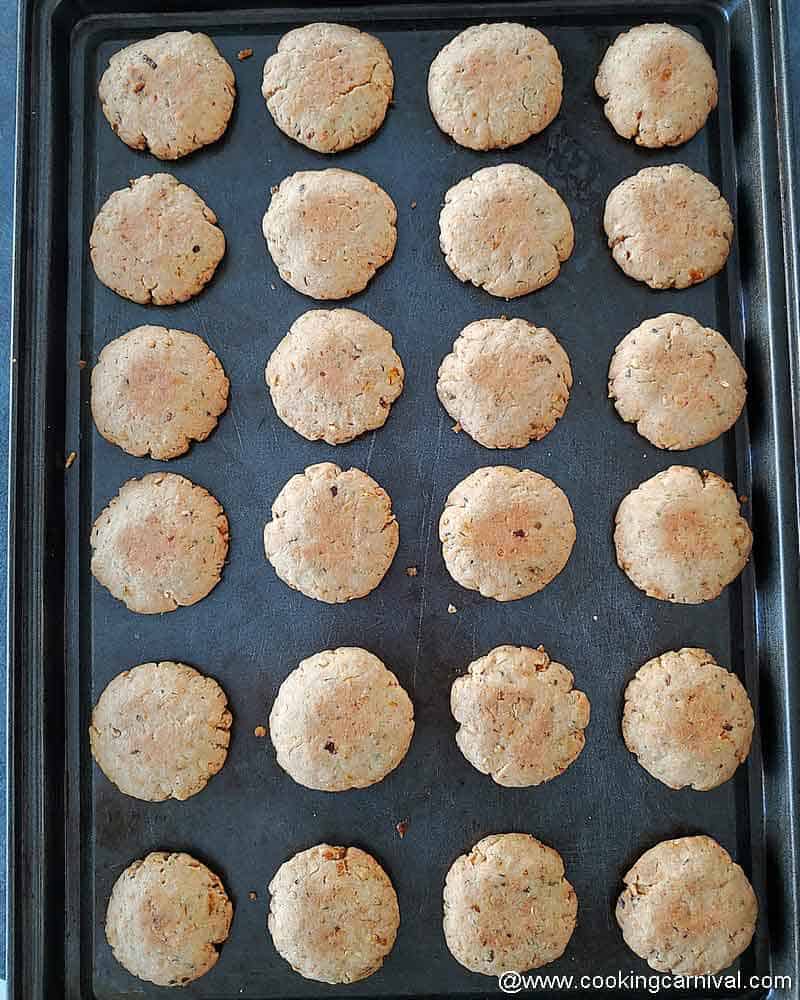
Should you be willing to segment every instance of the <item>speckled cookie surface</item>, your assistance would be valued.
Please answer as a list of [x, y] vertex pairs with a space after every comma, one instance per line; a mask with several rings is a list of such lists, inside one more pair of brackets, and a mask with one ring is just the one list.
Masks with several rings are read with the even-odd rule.
[[366, 787], [379, 781], [400, 764], [407, 752], [414, 729], [413, 705], [394, 674], [376, 656], [361, 648], [344, 647], [321, 652], [303, 661], [282, 683], [270, 715], [269, 726], [279, 765], [297, 782], [309, 788], [333, 792]]
[[226, 130], [233, 109], [236, 91], [233, 71], [209, 37], [201, 33], [176, 31], [139, 41], [114, 54], [100, 82], [98, 90], [104, 114], [116, 134], [131, 148], [148, 150], [160, 159], [175, 160], [219, 139]]
[[225, 238], [214, 213], [193, 190], [168, 174], [161, 173], [137, 178], [128, 187], [112, 193], [95, 218], [90, 238], [90, 256], [98, 279], [121, 296], [141, 304], [169, 305], [186, 301], [199, 293], [211, 279], [225, 251]]
[[438, 372], [437, 393], [446, 410], [474, 440], [487, 448], [520, 448], [549, 434], [566, 409], [572, 384], [572, 373], [568, 355], [548, 329], [536, 327], [524, 319], [482, 319], [469, 324], [454, 342], [452, 352], [443, 361]]
[[604, 215], [604, 227], [614, 259], [627, 275], [656, 289], [685, 288], [711, 277], [721, 270], [728, 258], [734, 229], [730, 208], [717, 187], [704, 176], [681, 164], [645, 168], [618, 184], [607, 197]]
[[754, 714], [746, 691], [736, 676], [717, 664], [711, 654], [701, 648], [685, 648], [665, 653], [645, 663], [626, 688], [622, 732], [627, 747], [650, 774], [671, 788], [691, 787], [703, 791], [716, 787], [729, 779], [748, 755], [754, 726]]
[[272, 507], [273, 519], [265, 525], [264, 542], [266, 555], [281, 580], [309, 597], [328, 603], [340, 603], [366, 595], [380, 583], [390, 566], [399, 542], [399, 527], [392, 512], [390, 496], [369, 476], [355, 467], [345, 471], [331, 463], [320, 463], [291, 478], [279, 493]]
[[589, 723], [590, 705], [584, 693], [574, 689], [572, 673], [561, 664], [552, 661], [543, 649], [505, 645], [470, 663], [467, 674], [456, 679], [451, 690], [451, 711], [459, 726], [455, 740], [467, 760], [482, 773], [490, 775], [496, 783], [509, 787], [526, 787], [541, 784], [563, 773], [582, 751], [585, 743], [584, 730]]
[[182, 476], [168, 473], [154, 473], [125, 483], [116, 496], [95, 521], [91, 535], [92, 558], [91, 571], [97, 580], [132, 611], [148, 614], [172, 611], [181, 606], [195, 604], [209, 593], [219, 581], [228, 550], [228, 521], [218, 501], [207, 491]]
[[201, 791], [212, 776], [219, 772], [226, 759], [232, 719], [224, 692], [216, 681], [183, 664], [166, 661], [142, 664], [120, 674], [105, 688], [94, 709], [89, 732], [92, 754], [105, 775], [124, 793], [146, 801], [162, 801], [169, 798], [184, 800]]
[[403, 390], [404, 367], [392, 345], [392, 335], [362, 313], [350, 309], [310, 310], [299, 317], [270, 357], [266, 370], [266, 381], [278, 415], [289, 426], [309, 440], [323, 440], [332, 445], [348, 442], [359, 435], [382, 426], [388, 417], [391, 405]]
[[714, 974], [728, 967], [749, 945], [754, 932], [758, 911], [757, 899], [742, 869], [716, 841], [706, 835], [663, 841], [644, 853], [624, 877], [625, 887], [617, 902], [616, 917], [627, 945], [657, 971], [688, 975]]
[[290, 31], [281, 38], [276, 53], [267, 59], [264, 69], [262, 92], [275, 123], [289, 137], [318, 152], [331, 153], [345, 150], [367, 139], [380, 128], [392, 97], [394, 81], [391, 59], [382, 43], [375, 37], [350, 26], [327, 23], [314, 23]]
[[126, 868], [115, 883], [106, 912], [106, 937], [118, 962], [135, 977], [162, 986], [180, 986], [197, 979], [213, 967], [219, 959], [218, 946], [227, 940], [234, 911], [220, 879], [204, 865], [186, 853], [153, 852]]
[[303, 978], [332, 984], [356, 982], [369, 976], [378, 970], [393, 947], [400, 921], [397, 898], [389, 876], [372, 856], [355, 847], [340, 847], [321, 844], [297, 854], [279, 868], [268, 887], [271, 896], [268, 926], [276, 950]]
[[461, 586], [500, 601], [514, 600], [538, 592], [557, 576], [567, 563], [575, 541], [576, 533], [572, 510], [566, 495], [554, 482], [533, 471], [500, 466], [481, 468], [464, 479], [449, 495], [439, 525], [444, 561], [450, 574]]
[[217, 357], [203, 339], [193, 333], [156, 326], [140, 326], [115, 339], [103, 348], [91, 376], [91, 407], [95, 425], [102, 436], [132, 455], [169, 459], [187, 452], [191, 442], [205, 440], [216, 426], [218, 417], [227, 407], [229, 382]]
[[662, 23], [639, 25], [619, 35], [605, 53], [595, 80], [596, 92], [605, 101], [604, 113], [618, 134], [644, 147], [655, 148], [683, 144], [698, 132], [717, 103], [718, 83], [712, 62], [704, 46], [690, 34], [672, 25]]
[[575, 926], [578, 906], [575, 891], [565, 877], [563, 862], [558, 852], [526, 834], [513, 833], [487, 836], [455, 861], [448, 872], [444, 889], [444, 933], [448, 947], [454, 958], [471, 971], [495, 977], [506, 971], [524, 972], [552, 962], [564, 953]]
[[691, 317], [673, 313], [667, 313], [645, 321], [624, 337], [615, 350], [609, 369], [609, 393], [621, 418], [635, 424], [638, 432], [657, 447], [675, 450], [688, 449], [710, 442], [733, 426], [742, 411], [746, 397], [746, 373], [735, 352], [717, 331], [703, 326]]
[[300, 171], [284, 179], [274, 192], [263, 220], [263, 231], [269, 252], [283, 280], [298, 291], [312, 298], [323, 300], [346, 298], [364, 289], [380, 267], [390, 260], [395, 249], [397, 212], [393, 201], [378, 185], [362, 175], [345, 170], [330, 168], [317, 171]]
[[752, 534], [740, 511], [739, 499], [730, 484], [714, 473], [685, 466], [673, 466], [643, 483], [624, 498], [616, 513], [614, 539], [618, 563], [634, 584], [649, 596], [674, 603], [695, 604], [716, 598], [729, 583], [737, 577], [747, 563], [752, 545]]
[[428, 94], [431, 110], [439, 127], [461, 145], [476, 150], [504, 148], [520, 143], [544, 129], [556, 116], [561, 105], [563, 81], [561, 64], [556, 50], [539, 30], [516, 23], [496, 23], [470, 26], [449, 42], [437, 55], [429, 69]]
[[517, 164], [503, 164], [498, 166], [483, 168], [448, 190], [440, 216], [440, 245], [450, 269], [460, 280], [471, 283], [498, 297], [514, 298], [536, 290], [550, 283], [558, 276], [561, 264], [573, 252], [574, 234], [570, 211], [557, 192], [540, 176], [528, 168]]

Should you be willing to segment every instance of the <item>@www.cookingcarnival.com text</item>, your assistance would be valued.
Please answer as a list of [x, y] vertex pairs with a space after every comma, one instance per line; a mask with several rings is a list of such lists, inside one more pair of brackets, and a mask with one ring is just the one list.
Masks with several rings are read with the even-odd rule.
[[786, 975], [744, 975], [740, 972], [707, 975], [647, 974], [620, 971], [611, 974], [583, 975], [566, 974], [522, 973], [508, 971], [498, 976], [498, 985], [502, 993], [509, 995], [538, 991], [551, 991], [596, 990], [646, 992], [654, 995], [666, 990], [684, 990], [703, 995], [711, 991], [738, 992], [746, 990], [791, 990], [793, 977]]

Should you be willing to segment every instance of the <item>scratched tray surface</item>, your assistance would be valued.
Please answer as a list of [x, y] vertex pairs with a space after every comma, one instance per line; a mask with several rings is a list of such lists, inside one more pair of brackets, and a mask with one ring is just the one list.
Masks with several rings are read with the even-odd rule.
[[[72, 78], [75, 113], [70, 169], [69, 376], [74, 400], [71, 433], [80, 434], [75, 529], [83, 543], [77, 599], [71, 605], [71, 628], [79, 629], [80, 660], [68, 668], [81, 693], [81, 775], [84, 791], [82, 958], [98, 998], [162, 994], [125, 973], [112, 957], [103, 934], [106, 901], [122, 868], [154, 849], [186, 849], [220, 873], [236, 907], [231, 933], [217, 967], [183, 992], [196, 997], [475, 994], [495, 991], [495, 981], [469, 973], [449, 955], [440, 929], [443, 878], [453, 859], [489, 832], [528, 831], [560, 851], [579, 900], [578, 925], [564, 956], [545, 971], [601, 974], [649, 971], [623, 944], [612, 913], [622, 874], [641, 852], [664, 838], [702, 832], [717, 838], [751, 873], [763, 907], [759, 745], [734, 779], [712, 792], [670, 791], [645, 773], [625, 748], [618, 729], [624, 686], [641, 663], [666, 649], [699, 644], [740, 674], [757, 700], [752, 642], [753, 596], [751, 569], [715, 601], [695, 608], [646, 599], [616, 567], [612, 542], [613, 511], [629, 489], [676, 461], [716, 470], [749, 495], [746, 419], [720, 441], [685, 454], [660, 453], [618, 419], [606, 397], [606, 368], [617, 341], [643, 319], [665, 311], [685, 312], [724, 332], [742, 355], [737, 251], [720, 277], [685, 291], [653, 292], [623, 276], [608, 253], [601, 227], [603, 200], [615, 183], [644, 166], [681, 161], [711, 177], [735, 205], [726, 41], [722, 21], [671, 17], [703, 38], [721, 74], [720, 108], [697, 137], [676, 151], [643, 152], [616, 138], [593, 91], [593, 75], [609, 41], [631, 23], [598, 13], [594, 23], [567, 15], [533, 16], [521, 5], [512, 14], [547, 31], [564, 64], [564, 102], [559, 116], [543, 134], [510, 151], [479, 154], [458, 147], [436, 129], [425, 99], [427, 68], [440, 47], [473, 19], [387, 9], [358, 25], [379, 35], [392, 55], [396, 78], [394, 106], [374, 140], [331, 159], [292, 143], [272, 124], [259, 91], [263, 64], [284, 31], [305, 20], [147, 17], [94, 20], [73, 39]], [[278, 421], [262, 376], [267, 357], [298, 315], [317, 304], [282, 283], [265, 249], [260, 227], [270, 188], [293, 171], [334, 166], [363, 172], [387, 190], [398, 207], [398, 243], [394, 258], [361, 294], [347, 301], [392, 331], [406, 370], [406, 386], [384, 429], [339, 448], [305, 441]], [[303, 656], [343, 644], [363, 645], [388, 662], [415, 701], [417, 727], [408, 758], [384, 783], [335, 796], [302, 789], [276, 766], [270, 742], [255, 738], [282, 680]], [[93, 767], [84, 738], [92, 704], [117, 672], [156, 658], [186, 661], [218, 679], [229, 696], [235, 723], [228, 762], [203, 793], [183, 803], [148, 804], [123, 796]], [[186, 475], [218, 497], [231, 521], [231, 551], [221, 584], [200, 604], [160, 617], [135, 616], [90, 579], [87, 552], [91, 521], [126, 479], [162, 469]], [[562, 777], [537, 789], [502, 789], [470, 767], [455, 746], [449, 686], [471, 659], [502, 643], [539, 645], [570, 668], [593, 705], [585, 752]], [[94, 361], [105, 343], [142, 322], [196, 331], [214, 347], [231, 379], [231, 404], [213, 437], [170, 464], [134, 459], [101, 439], [92, 428], [88, 405], [89, 369], [78, 371], [78, 356]], [[363, 846], [384, 864], [398, 892], [402, 920], [396, 946], [380, 972], [353, 987], [322, 987], [291, 972], [266, 935], [267, 882], [280, 864], [298, 850], [322, 841]], [[400, 549], [383, 584], [367, 598], [336, 607], [314, 602], [282, 585], [263, 556], [262, 531], [275, 496], [291, 475], [320, 460], [360, 467], [389, 491], [400, 526]], [[574, 509], [578, 538], [567, 568], [544, 592], [503, 605], [458, 587], [444, 569], [436, 527], [448, 491], [472, 470], [492, 463], [534, 468], [563, 486]], [[438, 249], [438, 212], [447, 187], [480, 167], [509, 160], [539, 171], [565, 197], [576, 227], [575, 251], [553, 285], [509, 304], [455, 280]], [[547, 439], [522, 450], [492, 452], [455, 433], [435, 394], [436, 370], [460, 329], [470, 321], [504, 313], [552, 328], [570, 355], [575, 382], [567, 413]], [[174, 165], [129, 150], [114, 136], [100, 112], [94, 89], [110, 54], [134, 39], [178, 26], [208, 30], [235, 70], [239, 97], [224, 140]], [[85, 250], [98, 206], [130, 178], [164, 169], [193, 187], [217, 213], [229, 246], [211, 286], [188, 304], [166, 309], [138, 306], [114, 295], [95, 279]], [[741, 969], [765, 972], [768, 960], [764, 919]], [[255, 56], [240, 64], [235, 53], [248, 46]], [[409, 832], [400, 840], [394, 824], [406, 818]], [[665, 17], [654, 5], [649, 20]]]

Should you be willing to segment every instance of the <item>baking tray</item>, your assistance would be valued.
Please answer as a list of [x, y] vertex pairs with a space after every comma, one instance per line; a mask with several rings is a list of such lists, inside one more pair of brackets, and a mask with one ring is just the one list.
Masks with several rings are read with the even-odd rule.
[[[798, 997], [797, 776], [798, 549], [792, 380], [796, 362], [796, 245], [781, 3], [600, 2], [448, 3], [257, 7], [135, 0], [49, 0], [22, 4], [15, 279], [11, 631], [10, 979], [14, 998], [163, 996], [117, 966], [103, 937], [104, 909], [113, 881], [130, 861], [158, 848], [189, 850], [221, 875], [236, 907], [232, 931], [217, 967], [181, 994], [193, 997], [489, 996], [498, 984], [462, 969], [448, 954], [441, 931], [441, 887], [451, 861], [487, 832], [528, 830], [560, 851], [580, 902], [578, 925], [564, 957], [543, 971], [576, 976], [650, 972], [623, 944], [612, 914], [623, 873], [640, 852], [664, 838], [705, 831], [727, 847], [751, 876], [762, 907], [754, 944], [738, 962], [747, 994], [749, 975], [790, 974]], [[303, 440], [277, 420], [263, 382], [265, 360], [296, 317], [315, 304], [281, 282], [265, 250], [260, 225], [271, 187], [292, 171], [334, 165], [365, 173], [389, 191], [399, 211], [397, 252], [364, 292], [348, 301], [390, 329], [407, 370], [406, 388], [383, 429], [338, 449]], [[303, 790], [278, 769], [269, 743], [255, 737], [281, 681], [303, 656], [343, 643], [365, 645], [391, 665], [415, 701], [417, 728], [406, 762], [377, 787], [335, 795]], [[171, 658], [191, 663], [222, 682], [236, 720], [228, 763], [203, 793], [183, 803], [147, 804], [122, 796], [92, 765], [85, 736], [92, 704], [112, 676], [137, 662]], [[133, 615], [90, 579], [88, 537], [93, 518], [128, 478], [164, 468], [186, 475], [218, 496], [231, 520], [231, 550], [222, 582], [205, 601], [160, 618]], [[503, 642], [539, 645], [568, 665], [593, 704], [586, 749], [564, 776], [537, 789], [501, 789], [468, 765], [454, 744], [449, 685], [472, 658]], [[628, 490], [676, 461], [718, 471], [746, 495], [755, 537], [754, 558], [742, 577], [714, 602], [691, 608], [648, 600], [616, 568], [611, 535], [614, 509]], [[381, 972], [351, 987], [328, 987], [302, 980], [276, 955], [266, 931], [267, 883], [278, 865], [296, 851], [323, 840], [361, 845], [383, 862], [398, 891], [402, 922], [396, 946]], [[618, 729], [624, 685], [646, 658], [683, 645], [704, 645], [746, 682], [759, 719], [752, 755], [733, 780], [712, 792], [670, 791], [646, 775], [625, 748]], [[231, 406], [210, 439], [168, 465], [129, 457], [97, 436], [88, 411], [89, 370], [103, 344], [144, 321], [189, 329], [208, 339], [232, 379]], [[618, 419], [606, 397], [606, 367], [617, 340], [642, 319], [669, 310], [686, 312], [723, 331], [746, 361], [750, 378], [747, 413], [724, 439], [687, 453], [660, 453]], [[288, 477], [311, 463], [330, 460], [367, 470], [390, 492], [400, 526], [400, 548], [386, 580], [370, 597], [333, 608], [313, 602], [281, 584], [263, 557], [261, 534], [272, 501]], [[574, 507], [578, 541], [565, 571], [540, 594], [504, 606], [459, 588], [443, 568], [436, 525], [448, 491], [473, 468], [493, 464], [534, 467], [563, 486]], [[475, 153], [456, 146], [436, 129], [426, 103], [427, 66], [442, 44], [469, 23], [511, 17], [543, 28], [564, 63], [565, 99], [559, 118], [541, 135], [508, 152]], [[446, 189], [478, 167], [506, 161], [528, 164], [556, 186], [572, 210], [576, 250], [552, 286], [507, 304], [453, 278], [438, 249], [437, 213]], [[576, 383], [566, 415], [546, 439], [521, 451], [489, 452], [453, 430], [433, 390], [438, 364], [465, 323], [505, 312], [551, 327], [570, 354]], [[239, 98], [224, 140], [174, 165], [132, 152], [115, 138], [99, 111], [95, 86], [110, 53], [137, 38], [181, 27], [209, 32], [235, 70]], [[87, 258], [88, 231], [99, 204], [131, 177], [165, 169], [195, 188], [217, 214], [228, 241], [227, 255], [211, 285], [192, 302], [169, 308], [136, 306], [98, 284]], [[263, 62], [288, 27], [316, 20], [347, 21], [379, 35], [396, 66], [395, 101], [374, 140], [332, 159], [302, 148], [276, 130], [259, 95]], [[601, 207], [613, 184], [644, 166], [678, 161], [711, 176], [734, 208], [737, 237], [727, 268], [716, 278], [686, 291], [653, 292], [623, 276], [605, 248]], [[642, 151], [616, 138], [592, 90], [594, 71], [610, 39], [634, 22], [668, 19], [697, 34], [711, 51], [720, 79], [720, 107], [697, 137], [675, 151]], [[79, 459], [66, 473], [63, 456], [74, 449]], [[240, 64], [235, 53], [248, 46], [255, 57]]]

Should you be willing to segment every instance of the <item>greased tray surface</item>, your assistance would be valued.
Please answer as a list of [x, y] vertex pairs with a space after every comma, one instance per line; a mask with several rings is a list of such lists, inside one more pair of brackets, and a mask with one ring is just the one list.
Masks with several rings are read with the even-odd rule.
[[[660, 453], [619, 420], [606, 397], [607, 364], [618, 339], [645, 318], [667, 311], [686, 312], [727, 335], [740, 356], [747, 356], [737, 244], [720, 276], [685, 291], [653, 292], [625, 277], [610, 258], [601, 224], [604, 198], [617, 182], [645, 166], [681, 161], [716, 182], [737, 214], [727, 22], [715, 9], [651, 4], [647, 20], [669, 19], [703, 38], [720, 75], [720, 105], [700, 134], [677, 150], [643, 151], [615, 137], [592, 87], [596, 66], [616, 33], [644, 19], [631, 10], [508, 4], [481, 8], [438, 5], [373, 9], [320, 8], [269, 14], [123, 15], [86, 21], [74, 35], [71, 53], [67, 313], [67, 445], [80, 453], [68, 481], [68, 683], [73, 691], [69, 759], [75, 765], [80, 868], [72, 888], [83, 904], [70, 989], [90, 988], [99, 999], [161, 994], [118, 966], [103, 937], [105, 906], [114, 881], [126, 865], [153, 849], [187, 849], [221, 875], [236, 907], [232, 930], [217, 967], [181, 994], [200, 997], [486, 995], [497, 983], [463, 970], [448, 953], [441, 931], [441, 884], [452, 860], [488, 832], [528, 831], [560, 851], [579, 900], [579, 922], [564, 957], [544, 971], [601, 974], [649, 971], [624, 945], [612, 915], [623, 872], [641, 852], [664, 838], [702, 832], [715, 837], [744, 865], [765, 909], [760, 734], [736, 778], [712, 792], [670, 791], [645, 773], [625, 748], [618, 728], [625, 684], [645, 659], [683, 644], [704, 646], [743, 679], [759, 713], [752, 566], [715, 602], [691, 608], [648, 600], [616, 566], [612, 541], [613, 511], [626, 492], [675, 461], [717, 471], [751, 496], [748, 414], [722, 440], [687, 453]], [[283, 284], [266, 252], [260, 226], [271, 187], [293, 171], [328, 166], [363, 172], [389, 192], [398, 207], [398, 243], [394, 258], [360, 295], [346, 301], [391, 330], [406, 370], [406, 387], [382, 430], [338, 448], [306, 442], [277, 419], [262, 375], [267, 357], [298, 315], [319, 305]], [[362, 644], [390, 664], [415, 702], [417, 729], [406, 761], [377, 787], [335, 795], [303, 790], [277, 767], [269, 740], [256, 739], [280, 683], [299, 660], [320, 649]], [[184, 660], [218, 679], [229, 696], [235, 724], [228, 762], [203, 793], [183, 803], [146, 804], [121, 795], [92, 764], [85, 737], [93, 702], [120, 670], [154, 658]], [[231, 521], [231, 547], [222, 582], [205, 601], [160, 618], [134, 615], [91, 580], [87, 540], [93, 519], [127, 479], [157, 470], [182, 473], [218, 497]], [[449, 686], [470, 660], [501, 643], [539, 645], [570, 668], [593, 706], [585, 751], [562, 777], [537, 789], [501, 789], [469, 766], [455, 746]], [[267, 881], [291, 854], [320, 841], [362, 846], [384, 864], [398, 892], [402, 922], [396, 945], [381, 972], [352, 987], [323, 987], [292, 974], [266, 935]], [[88, 406], [90, 368], [105, 343], [142, 322], [196, 331], [215, 349], [231, 380], [231, 404], [211, 439], [168, 464], [134, 459], [101, 439], [92, 426]], [[339, 607], [316, 603], [282, 585], [263, 556], [262, 531], [273, 500], [289, 476], [320, 460], [360, 467], [389, 491], [400, 526], [400, 548], [384, 583], [368, 597]], [[449, 490], [471, 471], [492, 463], [534, 468], [564, 488], [576, 513], [577, 541], [567, 568], [544, 592], [503, 605], [456, 586], [443, 566], [436, 525]], [[426, 83], [429, 61], [454, 33], [484, 18], [515, 18], [543, 29], [557, 48], [564, 67], [564, 102], [548, 130], [511, 151], [476, 153], [457, 146], [438, 130], [427, 107]], [[569, 204], [575, 227], [575, 251], [553, 285], [507, 304], [453, 278], [438, 248], [438, 212], [447, 188], [476, 169], [510, 160], [541, 172]], [[460, 329], [470, 321], [504, 313], [550, 327], [570, 355], [575, 383], [566, 415], [547, 438], [522, 450], [489, 452], [452, 428], [435, 395], [436, 370]], [[134, 39], [179, 26], [207, 31], [236, 71], [238, 97], [230, 128], [222, 141], [173, 165], [127, 149], [111, 132], [96, 100], [96, 85], [110, 54]], [[287, 28], [318, 19], [349, 21], [380, 36], [395, 63], [395, 97], [384, 126], [371, 142], [331, 158], [306, 150], [277, 131], [259, 94], [263, 63]], [[96, 280], [87, 256], [88, 232], [101, 202], [131, 178], [165, 169], [193, 187], [216, 212], [229, 244], [225, 258], [210, 286], [190, 303], [169, 308], [143, 307], [119, 298]], [[740, 963], [745, 975], [770, 967], [766, 920]], [[235, 53], [248, 46], [254, 58], [238, 63]], [[408, 833], [400, 839], [394, 824], [408, 819]]]

